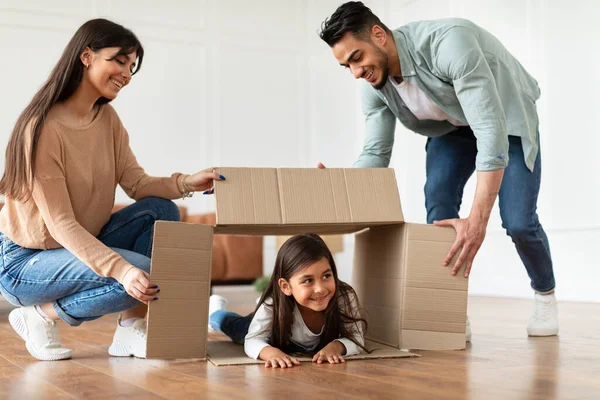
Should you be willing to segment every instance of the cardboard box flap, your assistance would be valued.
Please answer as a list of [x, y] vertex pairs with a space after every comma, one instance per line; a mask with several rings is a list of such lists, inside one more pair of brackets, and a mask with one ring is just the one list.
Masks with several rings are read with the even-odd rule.
[[154, 226], [154, 244], [151, 262], [151, 280], [160, 287], [159, 300], [149, 302], [147, 329], [147, 358], [204, 358], [208, 317], [208, 304], [212, 255], [213, 228], [209, 225], [191, 224], [176, 222], [157, 221]]
[[[365, 229], [365, 224], [306, 224], [304, 225], [233, 225], [217, 226], [213, 229], [215, 234], [244, 235], [261, 235], [265, 236], [270, 235], [293, 235], [305, 233], [313, 233], [321, 235], [333, 235], [354, 233]], [[380, 225], [379, 223], [370, 223], [369, 227]]]
[[217, 227], [248, 226], [280, 226], [331, 225], [339, 227], [344, 225], [365, 226], [399, 223], [403, 222], [403, 218], [397, 185], [393, 169], [327, 169], [307, 168], [303, 169], [283, 168], [216, 168], [217, 173], [225, 176], [227, 180], [215, 182]]

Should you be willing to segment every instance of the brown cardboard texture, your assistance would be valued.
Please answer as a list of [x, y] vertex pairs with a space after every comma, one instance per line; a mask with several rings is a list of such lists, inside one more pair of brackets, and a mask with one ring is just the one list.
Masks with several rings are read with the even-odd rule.
[[226, 177], [226, 181], [218, 181], [215, 186], [217, 224], [216, 232], [235, 234], [296, 234], [300, 232], [311, 232], [323, 234], [334, 233], [350, 233], [371, 226], [386, 225], [403, 222], [403, 218], [393, 169], [286, 169], [264, 168], [218, 168], [217, 172]]
[[465, 347], [465, 333], [467, 280], [459, 276], [452, 277], [440, 264], [453, 243], [455, 234], [453, 229], [404, 223], [394, 169], [286, 169], [264, 168], [216, 168], [216, 172], [226, 177], [224, 181], [215, 181], [217, 223], [215, 227], [196, 224], [157, 222], [155, 226], [151, 278], [161, 288], [160, 299], [149, 306], [147, 357], [152, 358], [205, 358], [211, 259], [213, 233], [269, 235], [291, 235], [301, 233], [336, 234], [360, 232], [356, 237], [353, 286], [357, 291], [369, 322], [367, 337], [377, 342], [401, 348], [426, 349], [456, 349]]
[[459, 273], [455, 276], [450, 275], [448, 268], [441, 267], [441, 263], [455, 240], [454, 229], [408, 223], [384, 227], [374, 227], [356, 234], [353, 279], [353, 286], [357, 292], [369, 322], [367, 337], [374, 341], [401, 348], [429, 350], [465, 349], [465, 334], [468, 280]]
[[153, 250], [151, 264], [151, 280], [158, 285], [161, 290], [159, 300], [150, 302], [147, 320], [147, 358], [173, 359], [178, 358], [206, 358], [206, 347], [208, 316], [208, 303], [210, 283], [213, 226], [175, 222], [156, 221], [154, 229]]

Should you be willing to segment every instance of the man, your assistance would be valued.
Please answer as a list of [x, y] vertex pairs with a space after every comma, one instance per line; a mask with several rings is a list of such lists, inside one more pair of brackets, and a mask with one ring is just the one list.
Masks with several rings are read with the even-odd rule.
[[[520, 64], [493, 35], [469, 21], [462, 19], [448, 19], [410, 23], [391, 32], [362, 2], [349, 2], [340, 6], [330, 18], [323, 23], [320, 36], [330, 47], [339, 64], [348, 69], [356, 79], [363, 78], [361, 99], [366, 121], [366, 135], [364, 148], [354, 167], [388, 167], [392, 151], [396, 119], [413, 132], [427, 136], [425, 193], [428, 223], [456, 228], [457, 239], [443, 263], [448, 266], [457, 253], [458, 257], [452, 268], [453, 276], [466, 261], [465, 278], [469, 276], [473, 260], [484, 239], [491, 210], [498, 195], [503, 228], [512, 239], [529, 275], [535, 294], [534, 312], [527, 328], [529, 336], [549, 336], [558, 334], [557, 307], [554, 295], [555, 282], [548, 240], [536, 212], [541, 173], [541, 160], [538, 136], [538, 119], [535, 102], [541, 96], [537, 83]], [[466, 219], [458, 218], [464, 185], [476, 169], [477, 173], [477, 188], [470, 214]]]

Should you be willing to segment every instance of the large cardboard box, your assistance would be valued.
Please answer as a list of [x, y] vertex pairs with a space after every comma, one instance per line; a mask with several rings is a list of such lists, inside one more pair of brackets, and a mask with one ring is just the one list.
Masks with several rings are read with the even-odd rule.
[[465, 332], [467, 297], [467, 280], [458, 275], [454, 277], [440, 264], [455, 238], [454, 229], [404, 223], [396, 180], [393, 169], [286, 169], [264, 168], [217, 168], [216, 172], [227, 178], [215, 183], [217, 222], [215, 226], [156, 222], [151, 277], [161, 288], [161, 299], [149, 305], [147, 351], [147, 358], [206, 358], [206, 346], [212, 239], [212, 233], [271, 235], [291, 235], [299, 233], [340, 234], [357, 232], [352, 285], [357, 291], [369, 324], [367, 338], [401, 348], [422, 349], [463, 349], [465, 345]]

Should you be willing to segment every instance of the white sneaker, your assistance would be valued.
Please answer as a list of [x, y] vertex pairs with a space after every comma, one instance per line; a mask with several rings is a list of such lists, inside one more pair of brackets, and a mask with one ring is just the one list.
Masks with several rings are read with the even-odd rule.
[[225, 310], [227, 309], [228, 301], [225, 297], [218, 295], [211, 295], [209, 301], [209, 317], [208, 332], [213, 332], [214, 330], [210, 325], [210, 317], [215, 311], [220, 310]]
[[140, 358], [146, 358], [146, 320], [143, 318], [139, 318], [129, 327], [125, 327], [121, 326], [121, 317], [119, 317], [117, 328], [114, 335], [113, 341], [108, 351], [111, 356], [124, 357], [134, 356]]
[[535, 309], [527, 327], [528, 336], [552, 336], [557, 335], [559, 330], [558, 323], [558, 311], [557, 302], [554, 294], [546, 295], [535, 293]]
[[472, 334], [471, 333], [471, 329], [469, 317], [467, 316], [466, 322], [466, 326], [465, 337], [466, 342], [470, 342]]
[[9, 313], [9, 322], [12, 327], [26, 343], [26, 347], [30, 354], [38, 360], [47, 361], [51, 361], [67, 359], [71, 358], [72, 354], [71, 349], [63, 348], [60, 340], [57, 326], [55, 321], [51, 321], [39, 315], [34, 306], [16, 308]]

